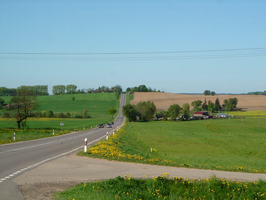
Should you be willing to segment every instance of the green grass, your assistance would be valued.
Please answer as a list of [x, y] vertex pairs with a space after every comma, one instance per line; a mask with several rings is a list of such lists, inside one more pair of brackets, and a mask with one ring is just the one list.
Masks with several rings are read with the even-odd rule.
[[134, 98], [134, 94], [129, 94], [131, 95], [127, 94], [126, 95], [126, 104], [129, 104], [131, 100], [135, 99]]
[[132, 178], [131, 176], [117, 177], [118, 178], [103, 181], [99, 181], [82, 183], [76, 186], [70, 188], [65, 191], [59, 193], [55, 193], [52, 197], [56, 200], [78, 200], [82, 199], [109, 200], [117, 199], [134, 200], [157, 200], [192, 199], [266, 199], [266, 185], [265, 181], [253, 182], [238, 182], [225, 179], [219, 179], [213, 176], [211, 179], [199, 180], [195, 180], [185, 179], [181, 177], [175, 177], [171, 178], [166, 174], [160, 175], [162, 176], [145, 179]]
[[[72, 118], [27, 118], [27, 125], [22, 132], [16, 129], [17, 125], [15, 119], [0, 118], [0, 127], [1, 131], [0, 138], [0, 144], [5, 143], [14, 142], [8, 138], [13, 138], [13, 130], [18, 134], [23, 134], [27, 135], [19, 138], [15, 141], [23, 141], [33, 139], [37, 139], [43, 137], [38, 135], [35, 130], [33, 132], [29, 129], [48, 130], [49, 128], [49, 133], [51, 133], [53, 129], [60, 134], [61, 128], [60, 123], [63, 122], [64, 124], [63, 129], [65, 133], [76, 130], [83, 130], [83, 126], [86, 129], [93, 128], [100, 123], [104, 123], [105, 124], [113, 120], [107, 111], [111, 107], [118, 109], [119, 107], [119, 101], [117, 101], [114, 93], [93, 93], [89, 94], [76, 94], [72, 95], [68, 94], [64, 95], [40, 96], [38, 98], [40, 105], [39, 111], [46, 111], [51, 110], [55, 113], [65, 113], [69, 112], [73, 115], [78, 114], [82, 114], [84, 108], [88, 109], [88, 114], [91, 118], [82, 119]], [[6, 101], [12, 97], [3, 97]], [[72, 97], [76, 97], [73, 102]], [[31, 133], [35, 135], [30, 136]], [[46, 136], [50, 136], [49, 134]]]
[[[181, 122], [171, 122], [167, 121], [142, 123], [144, 122], [127, 122], [121, 133], [112, 140], [110, 140], [112, 149], [108, 149], [109, 144], [105, 142], [99, 143], [95, 146], [96, 150], [93, 153], [89, 151], [95, 147], [90, 148], [88, 153], [84, 155], [99, 157], [124, 161], [154, 164], [197, 168], [202, 169], [212, 169], [228, 171], [236, 171], [262, 173], [266, 173], [265, 167], [266, 165], [266, 116], [262, 119], [259, 127], [255, 118], [245, 118], [242, 125], [242, 119], [230, 119], [204, 120]], [[104, 148], [109, 150], [102, 155]], [[153, 150], [152, 154], [150, 151], [151, 147]], [[108, 153], [109, 152], [113, 153], [113, 156]]]

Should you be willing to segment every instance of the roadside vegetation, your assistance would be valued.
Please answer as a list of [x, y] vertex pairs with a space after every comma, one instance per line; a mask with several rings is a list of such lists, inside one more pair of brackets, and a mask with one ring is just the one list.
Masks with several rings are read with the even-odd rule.
[[123, 177], [118, 177], [114, 179], [106, 180], [102, 181], [86, 182], [70, 188], [63, 192], [53, 194], [54, 200], [66, 200], [70, 199], [73, 200], [84, 199], [107, 200], [115, 199], [134, 200], [157, 200], [192, 199], [197, 199], [201, 200], [206, 199], [265, 199], [266, 195], [266, 184], [264, 181], [252, 182], [246, 182], [232, 181], [228, 179], [221, 179], [214, 177], [201, 180], [188, 179], [181, 177], [169, 177], [169, 174], [165, 173], [158, 177], [149, 177], [149, 175], [142, 177], [131, 177], [130, 174]]

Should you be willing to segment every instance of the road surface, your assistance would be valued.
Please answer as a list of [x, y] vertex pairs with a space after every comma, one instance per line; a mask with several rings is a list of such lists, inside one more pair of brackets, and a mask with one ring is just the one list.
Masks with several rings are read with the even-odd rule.
[[[15, 199], [20, 197], [19, 191], [16, 186], [10, 180], [19, 175], [44, 163], [72, 153], [79, 150], [83, 148], [84, 144], [84, 139], [87, 138], [89, 145], [98, 141], [104, 138], [107, 132], [112, 130], [122, 125], [124, 121], [124, 118], [122, 114], [122, 106], [125, 105], [125, 94], [122, 94], [120, 104], [118, 115], [112, 128], [96, 128], [72, 133], [60, 136], [53, 137], [23, 142], [15, 143], [8, 144], [0, 146], [0, 189], [1, 199]], [[8, 195], [4, 198], [3, 198], [3, 194]]]

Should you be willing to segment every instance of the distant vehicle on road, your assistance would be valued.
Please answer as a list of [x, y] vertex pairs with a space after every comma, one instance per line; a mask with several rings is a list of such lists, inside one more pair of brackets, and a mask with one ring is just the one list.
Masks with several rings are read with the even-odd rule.
[[114, 125], [114, 122], [111, 122], [112, 125]]
[[111, 123], [107, 123], [107, 127], [106, 125], [107, 128], [112, 128], [112, 124]]
[[104, 128], [104, 124], [99, 124], [99, 128]]

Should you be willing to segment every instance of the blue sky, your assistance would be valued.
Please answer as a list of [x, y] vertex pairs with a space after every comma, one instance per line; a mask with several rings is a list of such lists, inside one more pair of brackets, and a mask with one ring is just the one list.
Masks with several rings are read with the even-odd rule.
[[144, 84], [148, 87], [173, 93], [202, 93], [206, 89], [220, 93], [244, 93], [252, 91], [266, 91], [266, 0], [251, 1], [243, 0], [205, 0], [201, 1], [167, 0], [163, 1], [155, 0], [92, 1], [88, 0], [48, 0], [44, 1], [36, 0], [1, 0], [0, 7], [0, 87], [15, 88], [22, 85], [48, 85], [50, 95], [54, 85], [65, 85], [72, 84], [77, 85], [78, 89], [97, 88], [104, 85], [110, 87], [119, 84], [124, 89]]

